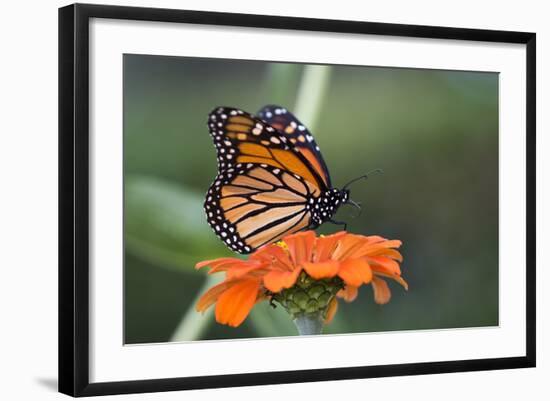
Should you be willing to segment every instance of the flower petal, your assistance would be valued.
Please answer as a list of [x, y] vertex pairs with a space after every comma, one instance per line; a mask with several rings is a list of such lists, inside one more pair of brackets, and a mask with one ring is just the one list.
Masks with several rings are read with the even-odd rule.
[[401, 241], [397, 240], [387, 240], [378, 236], [370, 236], [368, 237], [360, 235], [347, 234], [340, 242], [338, 247], [333, 254], [333, 259], [342, 260], [346, 258], [357, 258], [372, 255], [378, 255], [379, 253], [384, 254], [383, 250], [390, 250], [388, 249], [398, 247], [401, 245]]
[[350, 257], [354, 257], [354, 251], [362, 246], [367, 243], [366, 237], [358, 235], [348, 234], [340, 239], [337, 246], [331, 256], [332, 259], [337, 260], [343, 260]]
[[310, 262], [312, 259], [313, 248], [315, 240], [315, 231], [305, 231], [282, 238], [288, 248], [289, 253], [293, 263], [295, 266], [299, 266], [306, 262]]
[[332, 297], [334, 298], [331, 300], [326, 313], [325, 324], [330, 324], [332, 321], [337, 311], [338, 307], [338, 302], [336, 297]]
[[394, 248], [399, 248], [401, 245], [401, 241], [397, 240], [386, 240], [374, 244], [370, 244], [370, 250], [369, 248], [368, 255], [373, 254], [382, 249], [386, 249], [388, 250]]
[[392, 279], [399, 283], [401, 285], [406, 289], [404, 290], [408, 290], [408, 283], [403, 279], [399, 276], [400, 277], [392, 277]]
[[234, 282], [225, 281], [212, 287], [205, 293], [200, 298], [196, 305], [196, 310], [199, 312], [203, 312], [209, 307], [216, 302], [221, 294], [231, 286]]
[[376, 303], [380, 304], [384, 304], [388, 303], [391, 297], [391, 292], [385, 280], [379, 278], [374, 276], [372, 281], [372, 285], [374, 292], [374, 298]]
[[265, 261], [271, 263], [272, 267], [282, 270], [291, 271], [294, 269], [292, 262], [289, 257], [288, 253], [280, 246], [273, 244], [262, 247], [259, 251], [258, 249], [250, 258], [250, 260], [254, 260]]
[[[240, 266], [233, 266], [226, 270], [226, 279], [234, 279], [242, 277], [246, 275], [251, 275], [251, 276], [261, 274], [266, 270], [267, 263], [263, 262], [259, 262], [249, 261], [249, 263], [246, 263]], [[210, 274], [217, 272], [218, 270], [211, 269], [209, 273]]]
[[328, 261], [315, 263], [309, 262], [303, 263], [303, 267], [306, 272], [310, 276], [314, 279], [318, 280], [324, 278], [331, 278], [335, 276], [338, 272], [339, 268], [339, 262], [331, 260], [326, 260]]
[[400, 252], [394, 249], [389, 249], [382, 247], [374, 247], [367, 252], [367, 256], [382, 256], [391, 258], [400, 262], [403, 262], [403, 257]]
[[378, 247], [391, 248], [399, 248], [402, 244], [403, 243], [399, 240], [389, 240], [382, 237], [376, 236], [369, 236], [365, 238], [367, 238], [369, 243], [374, 247], [374, 246]]
[[285, 271], [273, 270], [268, 273], [263, 277], [263, 281], [265, 288], [272, 292], [277, 293], [283, 289], [292, 287], [295, 283], [302, 269], [298, 268], [293, 271]]
[[366, 258], [369, 263], [374, 271], [376, 272], [378, 271], [390, 275], [394, 275], [401, 276], [401, 271], [399, 265], [396, 261], [390, 258], [382, 256], [372, 256]]
[[233, 327], [239, 326], [248, 315], [250, 311], [255, 304], [260, 287], [259, 281], [255, 279], [237, 280], [234, 284], [220, 295], [216, 304], [215, 316], [217, 321], [222, 324], [226, 324]]
[[338, 241], [342, 238], [348, 234], [344, 231], [341, 231], [334, 234], [317, 238], [315, 242], [315, 247], [312, 262], [321, 262], [329, 259], [331, 255], [334, 251]]
[[371, 280], [373, 275], [370, 267], [368, 263], [363, 259], [346, 259], [340, 263], [338, 275], [347, 284], [353, 286], [358, 287], [364, 283], [369, 283]]
[[379, 276], [389, 278], [395, 281], [401, 285], [406, 290], [408, 290], [408, 284], [401, 276], [391, 275], [386, 274], [378, 272], [375, 272], [376, 276]]
[[340, 290], [337, 294], [338, 297], [342, 298], [347, 302], [352, 302], [357, 297], [358, 293], [358, 287], [355, 287], [350, 285], [346, 285], [344, 289]]
[[370, 235], [372, 236], [367, 236], [365, 237], [366, 241], [372, 244], [378, 243], [381, 242], [386, 241], [386, 239], [380, 236], [376, 235]]
[[243, 263], [243, 260], [236, 258], [231, 258], [227, 257], [225, 258], [220, 258], [212, 260], [208, 260], [200, 262], [195, 265], [195, 268], [198, 269], [202, 268], [206, 266], [210, 266], [213, 268], [220, 268], [224, 267], [226, 268], [234, 264], [239, 264]]

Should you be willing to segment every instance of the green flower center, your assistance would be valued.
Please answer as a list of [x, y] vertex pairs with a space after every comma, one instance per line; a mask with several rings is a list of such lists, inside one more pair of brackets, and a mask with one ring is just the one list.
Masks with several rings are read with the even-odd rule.
[[344, 288], [344, 282], [338, 277], [316, 280], [312, 278], [304, 272], [301, 272], [294, 286], [272, 295], [272, 300], [278, 303], [285, 308], [293, 320], [304, 315], [320, 316], [325, 320], [329, 304], [340, 289]]

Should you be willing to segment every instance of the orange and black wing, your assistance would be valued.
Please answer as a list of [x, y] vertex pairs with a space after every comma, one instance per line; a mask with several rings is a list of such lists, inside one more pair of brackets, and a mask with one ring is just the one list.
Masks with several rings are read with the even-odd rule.
[[239, 163], [250, 163], [265, 164], [291, 172], [300, 176], [321, 190], [328, 189], [324, 178], [306, 156], [296, 147], [292, 145], [291, 140], [269, 124], [241, 110], [228, 107], [218, 107], [210, 113], [208, 126], [217, 152], [218, 166], [219, 171], [227, 170]]
[[218, 161], [218, 175], [207, 193], [204, 206], [208, 221], [215, 232], [228, 247], [240, 253], [249, 253], [265, 244], [276, 241], [286, 235], [307, 228], [311, 222], [310, 205], [313, 199], [319, 197], [326, 189], [324, 182], [302, 154], [287, 144], [287, 138], [281, 136], [278, 131], [265, 122], [237, 109], [221, 107], [214, 110], [209, 117], [209, 128], [217, 151]]
[[275, 242], [286, 235], [308, 228], [311, 222], [311, 213], [309, 207], [309, 199], [313, 197], [316, 189], [302, 178], [282, 169], [265, 164], [249, 163], [243, 164], [239, 163], [230, 171], [220, 172], [206, 196], [205, 209], [209, 223], [218, 237], [230, 248], [239, 253], [249, 253], [265, 244]]
[[305, 126], [291, 113], [283, 107], [275, 105], [266, 105], [256, 114], [264, 121], [279, 131], [280, 135], [285, 137], [290, 145], [298, 149], [323, 180], [325, 185], [331, 189], [331, 183], [329, 171], [318, 146], [313, 136]]

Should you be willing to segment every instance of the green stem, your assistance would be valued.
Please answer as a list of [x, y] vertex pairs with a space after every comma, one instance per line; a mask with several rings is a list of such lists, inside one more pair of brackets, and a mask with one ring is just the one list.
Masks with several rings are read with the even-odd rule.
[[296, 326], [300, 335], [312, 335], [321, 334], [323, 328], [324, 320], [319, 312], [314, 314], [301, 314], [297, 316], [294, 320]]
[[308, 128], [310, 132], [314, 132], [316, 127], [321, 110], [323, 100], [328, 89], [332, 68], [331, 66], [315, 65], [305, 65], [301, 81], [299, 86], [295, 104], [294, 113]]
[[[321, 111], [323, 101], [329, 86], [332, 66], [310, 65], [305, 65], [301, 82], [298, 90], [294, 112], [297, 117], [306, 125], [311, 132], [315, 131]], [[300, 335], [312, 335], [321, 334], [324, 324], [324, 320], [320, 314], [302, 314], [295, 317], [294, 322]]]
[[200, 298], [207, 290], [221, 281], [222, 277], [218, 276], [208, 275], [204, 283], [198, 292], [196, 296], [172, 335], [170, 341], [174, 342], [181, 341], [191, 341], [199, 339], [207, 328], [213, 321], [212, 316], [214, 309], [215, 308], [211, 307], [201, 314], [195, 310], [195, 306]]
[[268, 66], [267, 75], [265, 83], [265, 104], [288, 104], [294, 95], [295, 89], [300, 78], [300, 74], [302, 69], [299, 64], [281, 63], [270, 63]]

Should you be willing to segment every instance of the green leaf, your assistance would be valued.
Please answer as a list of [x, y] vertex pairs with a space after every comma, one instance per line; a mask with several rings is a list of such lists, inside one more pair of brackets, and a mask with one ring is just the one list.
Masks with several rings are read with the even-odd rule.
[[192, 273], [194, 265], [201, 260], [210, 259], [225, 256], [234, 256], [213, 233], [206, 221], [203, 209], [203, 196], [181, 186], [164, 180], [143, 176], [128, 176], [125, 182], [125, 240], [126, 250], [157, 265], [174, 269], [184, 272]]

